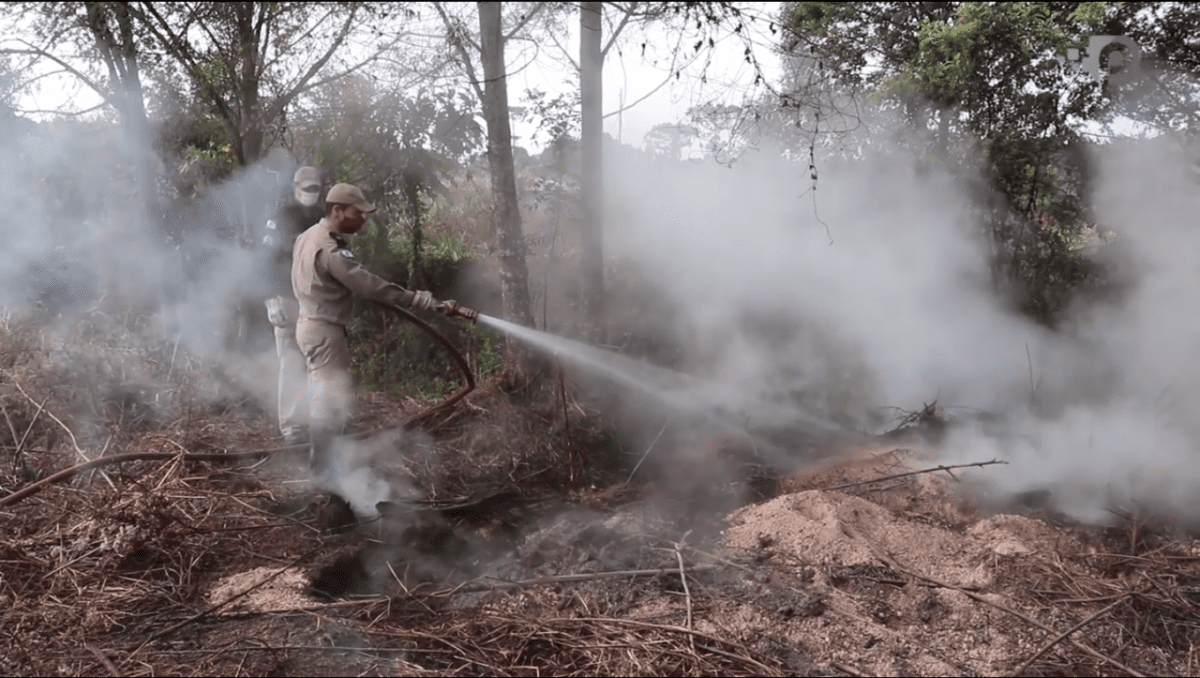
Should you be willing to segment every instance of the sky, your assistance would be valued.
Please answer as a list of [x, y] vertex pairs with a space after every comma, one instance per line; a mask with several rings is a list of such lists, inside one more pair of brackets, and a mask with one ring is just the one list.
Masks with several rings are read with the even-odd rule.
[[[605, 133], [622, 142], [640, 148], [645, 134], [658, 124], [683, 121], [690, 107], [713, 99], [738, 103], [752, 88], [756, 71], [744, 60], [745, 41], [728, 30], [719, 33], [713, 49], [703, 48], [698, 56], [660, 26], [644, 29], [631, 23], [605, 59], [604, 80]], [[506, 54], [510, 74], [509, 93], [511, 106], [525, 106], [524, 92], [538, 89], [553, 97], [579, 85], [572, 67], [563, 60], [563, 49], [577, 62], [579, 46], [579, 25], [577, 13], [566, 18], [561, 42], [512, 40]], [[38, 65], [47, 75], [19, 96], [16, 105], [34, 119], [47, 119], [49, 112], [67, 107], [76, 110], [88, 110], [101, 103], [100, 97], [67, 73], [51, 74], [51, 67]], [[746, 17], [755, 17], [755, 21], [748, 21], [745, 35], [756, 44], [755, 53], [766, 79], [773, 80], [780, 74], [779, 61], [770, 50], [775, 40], [766, 24], [778, 14], [781, 2], [747, 3]], [[544, 138], [536, 135], [534, 123], [513, 119], [515, 142], [535, 154], [544, 146]], [[607, 17], [603, 40], [607, 43], [612, 17]], [[678, 69], [680, 77], [670, 77]]]
[[[732, 34], [732, 29], [719, 31], [714, 47], [701, 49], [699, 55], [678, 37], [657, 26], [646, 29], [631, 25], [625, 29], [606, 57], [603, 76], [605, 123], [604, 132], [624, 144], [641, 148], [646, 134], [657, 124], [682, 122], [691, 106], [714, 101], [740, 103], [743, 97], [754, 91], [755, 70], [745, 59], [746, 40]], [[509, 48], [510, 97], [529, 89], [560, 93], [577, 82], [569, 66], [562, 65], [562, 45], [577, 62], [579, 46], [579, 21], [573, 16], [565, 25], [569, 30], [558, 44], [538, 45], [516, 44]], [[782, 2], [748, 4], [745, 35], [755, 46], [755, 56], [767, 81], [777, 81], [781, 71], [779, 60], [771, 50], [777, 39], [770, 34], [769, 24], [778, 14]], [[513, 126], [519, 144], [536, 147], [532, 126], [517, 121]], [[612, 26], [607, 16], [602, 41], [607, 44]], [[677, 78], [671, 75], [677, 70], [683, 74]]]

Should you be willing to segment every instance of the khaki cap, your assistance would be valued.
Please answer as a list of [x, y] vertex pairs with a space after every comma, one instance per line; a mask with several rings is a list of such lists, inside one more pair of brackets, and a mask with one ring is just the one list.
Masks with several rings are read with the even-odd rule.
[[315, 186], [319, 187], [321, 182], [319, 172], [316, 168], [309, 166], [303, 166], [296, 170], [293, 180], [294, 184], [301, 188], [311, 186]]
[[354, 206], [365, 213], [370, 213], [375, 211], [376, 207], [367, 201], [359, 188], [351, 184], [341, 183], [332, 187], [327, 194], [325, 202], [330, 203], [350, 205]]

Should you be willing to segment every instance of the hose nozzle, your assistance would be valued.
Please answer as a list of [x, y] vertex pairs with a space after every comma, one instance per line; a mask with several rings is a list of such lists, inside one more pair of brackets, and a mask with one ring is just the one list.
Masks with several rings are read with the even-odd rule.
[[441, 303], [438, 309], [446, 315], [450, 317], [458, 316], [474, 323], [478, 320], [479, 311], [460, 305], [455, 300], [448, 300]]

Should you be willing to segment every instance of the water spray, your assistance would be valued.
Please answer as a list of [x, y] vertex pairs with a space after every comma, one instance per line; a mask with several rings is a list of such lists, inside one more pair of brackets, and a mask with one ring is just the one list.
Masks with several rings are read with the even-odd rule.
[[727, 410], [731, 401], [751, 408], [760, 418], [789, 423], [801, 422], [807, 426], [826, 433], [846, 433], [846, 428], [795, 408], [765, 401], [753, 394], [739, 393], [728, 385], [705, 381], [689, 375], [647, 363], [624, 355], [482, 314], [477, 314], [476, 320], [525, 343], [562, 358], [590, 372], [607, 378], [619, 385], [650, 396], [677, 411], [707, 412], [724, 428], [743, 433], [742, 426], [732, 424], [724, 417], [715, 415]]

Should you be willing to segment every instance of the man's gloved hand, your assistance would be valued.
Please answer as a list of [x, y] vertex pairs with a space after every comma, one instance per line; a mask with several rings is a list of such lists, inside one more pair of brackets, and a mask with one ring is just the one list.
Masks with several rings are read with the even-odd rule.
[[278, 231], [276, 223], [272, 220], [268, 220], [266, 224], [267, 233], [262, 240], [264, 246], [273, 247], [275, 244], [275, 235]]
[[425, 290], [415, 290], [409, 306], [414, 309], [425, 310], [425, 311], [433, 309], [437, 302], [429, 291]]

